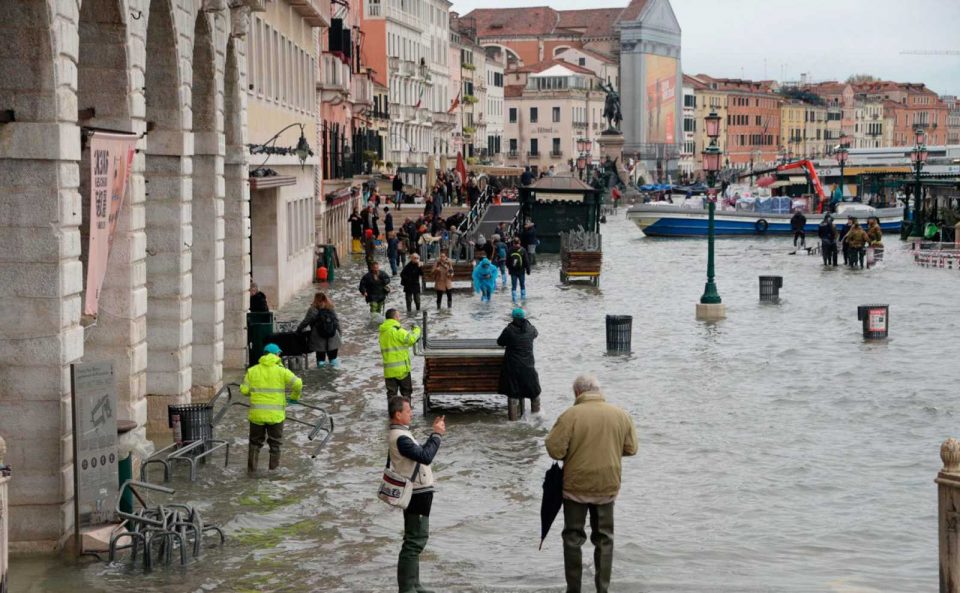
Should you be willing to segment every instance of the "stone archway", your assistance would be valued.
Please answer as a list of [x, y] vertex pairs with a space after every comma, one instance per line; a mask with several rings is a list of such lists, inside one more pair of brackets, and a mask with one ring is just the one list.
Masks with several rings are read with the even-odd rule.
[[224, 128], [226, 151], [224, 167], [225, 194], [224, 213], [224, 266], [232, 272], [224, 278], [224, 367], [231, 369], [246, 369], [246, 313], [248, 309], [251, 262], [249, 249], [250, 227], [250, 196], [247, 175], [246, 141], [242, 109], [243, 80], [239, 66], [243, 62], [238, 55], [240, 51], [232, 37], [226, 47], [224, 82]]
[[146, 310], [147, 354], [146, 387], [149, 419], [152, 428], [166, 425], [166, 405], [189, 402], [192, 381], [191, 348], [192, 341], [191, 302], [192, 286], [190, 249], [193, 242], [189, 203], [192, 138], [184, 129], [184, 107], [181, 95], [180, 55], [171, 0], [151, 0], [147, 16], [146, 59], [144, 72], [147, 133], [144, 179], [146, 186], [145, 212], [147, 305]]
[[73, 532], [71, 450], [62, 446], [71, 435], [69, 364], [83, 356], [83, 329], [79, 323], [82, 268], [79, 259], [80, 197], [77, 186], [80, 148], [71, 96], [76, 87], [76, 43], [71, 38], [78, 17], [76, 4], [0, 0], [0, 35], [6, 41], [0, 45], [0, 107], [5, 123], [0, 123], [0, 268], [3, 272], [4, 313], [0, 318], [0, 434], [6, 437], [8, 448], [5, 462], [19, 469], [10, 485], [10, 538], [15, 549], [54, 550]]
[[222, 381], [223, 345], [223, 295], [224, 291], [223, 240], [222, 137], [217, 116], [217, 83], [214, 39], [209, 14], [200, 10], [195, 21], [192, 67], [191, 102], [192, 124], [194, 143], [192, 195], [192, 226], [194, 230], [192, 246], [192, 318], [193, 330], [192, 369], [193, 395], [206, 400], [218, 389]]
[[[113, 362], [119, 406], [118, 418], [136, 421], [140, 426], [146, 423], [146, 403], [142, 386], [145, 369], [145, 357], [134, 354], [146, 348], [142, 308], [137, 308], [136, 295], [144, 296], [142, 269], [144, 264], [142, 219], [143, 195], [140, 172], [135, 165], [113, 240], [109, 263], [100, 296], [99, 314], [95, 326], [89, 329], [85, 338], [85, 361], [109, 361]], [[77, 64], [77, 106], [80, 125], [129, 132], [135, 131], [130, 106], [131, 85], [126, 16], [122, 0], [82, 0], [78, 27], [79, 53]], [[89, 149], [85, 147], [80, 155], [80, 196], [89, 196]], [[87, 208], [82, 208], [84, 220], [81, 226], [83, 261], [86, 261]]]

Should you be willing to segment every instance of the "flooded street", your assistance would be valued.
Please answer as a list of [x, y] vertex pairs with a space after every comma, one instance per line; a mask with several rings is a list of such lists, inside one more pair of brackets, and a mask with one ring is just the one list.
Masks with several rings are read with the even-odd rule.
[[[538, 552], [541, 480], [550, 463], [542, 442], [554, 420], [572, 401], [571, 383], [579, 372], [595, 371], [609, 400], [629, 410], [637, 424], [641, 451], [623, 463], [623, 489], [616, 505], [616, 551], [612, 590], [620, 592], [932, 592], [937, 590], [936, 476], [941, 441], [960, 432], [955, 419], [955, 351], [960, 329], [956, 315], [957, 272], [916, 267], [896, 237], [888, 236], [886, 261], [874, 270], [823, 269], [818, 256], [792, 255], [788, 238], [733, 239], [717, 242], [717, 283], [729, 317], [718, 325], [696, 322], [693, 308], [703, 290], [706, 242], [646, 239], [621, 213], [604, 226], [604, 265], [600, 288], [559, 285], [559, 257], [541, 255], [528, 286], [527, 314], [540, 333], [535, 352], [543, 390], [543, 413], [512, 424], [506, 420], [506, 398], [496, 397], [447, 413], [448, 432], [434, 466], [438, 482], [422, 576], [424, 585], [442, 592], [555, 592], [564, 590], [560, 519]], [[375, 328], [356, 289], [362, 263], [358, 257], [341, 270], [332, 293], [344, 329], [343, 368], [305, 371], [304, 400], [326, 407], [336, 422], [335, 436], [315, 460], [305, 432], [287, 424], [283, 470], [271, 479], [248, 479], [244, 466], [247, 426], [243, 409], [234, 408], [216, 433], [232, 442], [231, 466], [208, 465], [192, 485], [181, 468], [172, 483], [177, 498], [201, 506], [205, 520], [221, 522], [228, 535], [227, 547], [206, 552], [201, 563], [143, 573], [118, 564], [64, 565], [49, 559], [13, 561], [10, 591], [24, 593], [141, 591], [145, 593], [393, 591], [403, 518], [375, 498], [376, 485], [385, 460], [386, 404]], [[434, 317], [430, 330], [436, 337], [496, 337], [510, 319], [510, 291], [501, 291], [488, 306], [465, 292], [455, 293], [453, 310]], [[604, 314], [633, 314], [633, 352], [629, 357], [605, 355]], [[890, 304], [890, 339], [879, 344], [862, 341], [856, 306], [871, 303]], [[758, 275], [783, 275], [780, 306], [758, 304]], [[299, 320], [313, 294], [307, 290], [277, 318]], [[415, 434], [423, 437], [430, 423], [420, 415], [420, 391], [415, 388]], [[403, 307], [398, 276], [387, 305]], [[414, 357], [415, 386], [422, 376], [422, 358]], [[422, 300], [433, 311], [433, 294]], [[593, 583], [590, 565], [583, 581]]]

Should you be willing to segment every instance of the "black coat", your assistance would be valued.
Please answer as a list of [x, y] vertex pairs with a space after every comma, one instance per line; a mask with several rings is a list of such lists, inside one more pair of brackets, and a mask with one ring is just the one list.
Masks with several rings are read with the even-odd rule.
[[534, 398], [539, 396], [541, 392], [538, 374], [535, 368], [535, 362], [533, 350], [533, 343], [538, 335], [536, 328], [528, 321], [524, 319], [514, 319], [502, 332], [497, 341], [498, 345], [505, 347], [503, 363], [499, 380], [498, 392], [509, 397], [515, 397]]
[[376, 277], [372, 272], [369, 272], [362, 277], [359, 286], [359, 291], [366, 294], [366, 302], [384, 302], [389, 291], [390, 276], [381, 269]]
[[405, 293], [419, 294], [421, 290], [422, 267], [417, 263], [410, 261], [403, 267], [400, 274], [401, 278], [401, 284]]

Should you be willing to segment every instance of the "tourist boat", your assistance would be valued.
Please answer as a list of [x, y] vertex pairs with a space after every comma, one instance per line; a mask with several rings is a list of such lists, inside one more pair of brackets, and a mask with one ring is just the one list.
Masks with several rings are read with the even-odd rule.
[[[626, 214], [627, 218], [635, 223], [647, 237], [705, 237], [708, 232], [708, 211], [704, 208], [692, 208], [665, 203], [638, 204], [629, 208]], [[715, 211], [715, 236], [792, 235], [790, 221], [793, 214], [732, 210]], [[865, 228], [867, 217], [877, 217], [884, 233], [898, 233], [903, 219], [902, 208], [877, 209], [860, 203], [841, 203], [834, 217], [835, 223], [839, 225], [845, 222], [847, 216], [855, 216]], [[806, 232], [815, 236], [823, 214], [806, 213]]]

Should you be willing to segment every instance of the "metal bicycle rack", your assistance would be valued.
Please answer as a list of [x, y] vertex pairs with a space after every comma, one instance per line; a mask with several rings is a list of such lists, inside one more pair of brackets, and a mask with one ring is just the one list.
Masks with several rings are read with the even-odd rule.
[[196, 480], [198, 462], [205, 463], [208, 456], [221, 448], [225, 450], [224, 467], [229, 464], [229, 442], [213, 438], [213, 411], [214, 405], [224, 392], [230, 393], [230, 385], [225, 385], [207, 404], [193, 404], [168, 407], [171, 419], [178, 412], [182, 419], [186, 418], [187, 422], [181, 422], [181, 430], [186, 429], [183, 440], [174, 443], [157, 451], [141, 464], [140, 476], [141, 482], [146, 482], [147, 471], [151, 465], [156, 464], [163, 466], [163, 482], [169, 482], [171, 465], [175, 463], [187, 463], [190, 467], [190, 481]]
[[[178, 551], [181, 566], [188, 564], [188, 550], [195, 559], [201, 555], [204, 537], [209, 533], [217, 534], [220, 547], [225, 543], [225, 536], [221, 528], [215, 524], [205, 525], [198, 510], [188, 505], [180, 504], [171, 504], [151, 506], [144, 498], [144, 493], [137, 489], [173, 495], [173, 489], [138, 481], [128, 480], [121, 486], [116, 509], [117, 516], [123, 519], [120, 530], [111, 537], [109, 545], [109, 562], [115, 561], [118, 551], [129, 549], [131, 563], [136, 564], [138, 555], [142, 552], [144, 569], [149, 570], [154, 566], [154, 555], [157, 564], [170, 565], [174, 555]], [[119, 502], [125, 490], [129, 490], [142, 507], [131, 513], [121, 511]], [[120, 544], [125, 537], [129, 542]]]
[[[313, 441], [323, 432], [323, 436], [310, 458], [315, 458], [332, 436], [334, 429], [334, 422], [332, 417], [321, 407], [299, 401], [298, 406], [320, 412], [320, 416], [312, 422], [290, 415], [289, 410], [285, 420], [311, 427], [311, 431], [307, 435], [308, 440]], [[217, 425], [230, 408], [234, 406], [249, 408], [249, 403], [234, 398], [232, 387], [239, 389], [239, 385], [231, 382], [218, 392], [218, 396], [226, 390], [227, 394], [226, 402], [213, 417], [213, 425]]]

